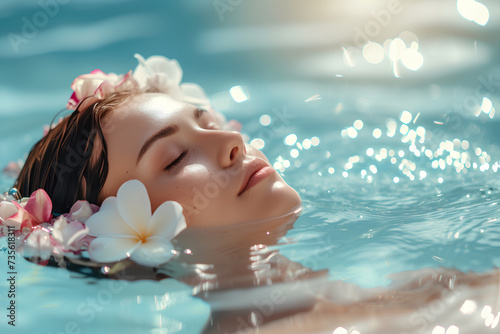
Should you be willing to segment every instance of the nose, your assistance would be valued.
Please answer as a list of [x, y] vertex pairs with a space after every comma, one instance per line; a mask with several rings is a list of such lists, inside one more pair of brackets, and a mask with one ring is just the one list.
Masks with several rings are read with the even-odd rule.
[[209, 130], [208, 134], [212, 138], [207, 138], [207, 142], [212, 146], [215, 152], [215, 156], [220, 167], [225, 168], [232, 166], [236, 162], [242, 159], [245, 154], [245, 147], [243, 137], [240, 133], [236, 131], [214, 130]]

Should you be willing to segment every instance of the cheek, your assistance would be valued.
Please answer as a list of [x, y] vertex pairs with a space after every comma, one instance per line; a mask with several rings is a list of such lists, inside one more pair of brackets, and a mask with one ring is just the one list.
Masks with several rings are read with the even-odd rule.
[[179, 178], [179, 184], [183, 184], [179, 191], [177, 197], [184, 210], [184, 215], [189, 226], [208, 225], [212, 225], [217, 223], [221, 220], [221, 216], [227, 215], [227, 211], [231, 211], [236, 203], [232, 202], [232, 194], [235, 192], [233, 178], [227, 171], [210, 171], [204, 166], [197, 166], [193, 165], [183, 174], [184, 178]]
[[207, 184], [209, 184], [211, 179], [211, 174], [207, 168], [200, 164], [194, 164], [185, 167], [174, 176], [166, 176], [163, 180], [161, 179], [151, 180], [149, 189], [151, 189], [150, 196], [153, 208], [156, 208], [164, 202], [170, 200], [179, 202], [183, 206], [184, 210], [189, 210], [198, 204], [199, 207], [201, 194], [203, 194]]

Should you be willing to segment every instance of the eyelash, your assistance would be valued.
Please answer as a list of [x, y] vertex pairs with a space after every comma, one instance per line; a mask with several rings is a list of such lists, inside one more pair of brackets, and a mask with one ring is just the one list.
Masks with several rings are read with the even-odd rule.
[[208, 117], [208, 123], [205, 127], [206, 129], [213, 130], [220, 130], [220, 128], [215, 121], [210, 115], [208, 111], [204, 109], [200, 108], [198, 109], [200, 113], [199, 116], [200, 120], [203, 116]]
[[165, 170], [169, 171], [170, 170], [177, 165], [184, 159], [188, 152], [189, 151], [185, 150], [171, 163], [166, 167], [165, 166]]
[[[167, 166], [165, 168], [166, 172], [170, 170], [180, 163], [186, 156], [188, 152], [188, 150], [185, 150], [171, 163]], [[209, 113], [205, 110], [200, 108], [200, 117]], [[218, 129], [218, 128], [214, 122], [211, 122], [209, 128], [214, 129]]]

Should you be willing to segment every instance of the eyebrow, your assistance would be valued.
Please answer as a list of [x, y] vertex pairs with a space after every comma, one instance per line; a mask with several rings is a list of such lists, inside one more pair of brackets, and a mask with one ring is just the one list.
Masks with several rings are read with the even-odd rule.
[[197, 121], [205, 111], [206, 113], [207, 111], [207, 110], [202, 108], [196, 108], [194, 111], [194, 116]]
[[[145, 141], [138, 155], [136, 164], [138, 164], [142, 157], [153, 143], [158, 140], [164, 138], [173, 134], [179, 131], [178, 125], [170, 125], [165, 127], [154, 134]], [[206, 112], [208, 111], [202, 108], [195, 108], [194, 111], [194, 116], [197, 121], [205, 111]]]
[[160, 130], [147, 139], [144, 143], [138, 155], [136, 164], [138, 164], [140, 160], [142, 157], [153, 143], [158, 140], [164, 138], [173, 134], [179, 131], [179, 129], [177, 125], [170, 125]]

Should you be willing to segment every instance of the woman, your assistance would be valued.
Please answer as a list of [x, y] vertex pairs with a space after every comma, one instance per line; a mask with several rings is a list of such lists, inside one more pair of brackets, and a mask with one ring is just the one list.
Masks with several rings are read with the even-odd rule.
[[[34, 146], [23, 168], [15, 185], [22, 194], [29, 194], [38, 189], [45, 189], [52, 200], [54, 212], [66, 213], [77, 200], [86, 200], [99, 206], [106, 197], [115, 196], [120, 186], [128, 180], [137, 179], [145, 185], [149, 195], [153, 211], [167, 200], [175, 200], [182, 205], [188, 226], [201, 226], [224, 225], [276, 217], [296, 209], [300, 206], [300, 196], [286, 184], [260, 151], [244, 143], [241, 133], [224, 129], [224, 125], [214, 112], [185, 102], [183, 97], [152, 91], [167, 90], [150, 83], [145, 89], [116, 90], [100, 99], [92, 96], [83, 101], [73, 113], [54, 128]], [[96, 79], [83, 78], [87, 81]]]
[[[296, 191], [288, 185], [272, 167], [263, 153], [244, 142], [243, 136], [210, 107], [200, 87], [190, 84], [180, 84], [181, 72], [177, 63], [161, 57], [152, 57], [147, 60], [136, 54], [140, 64], [134, 72], [121, 76], [96, 71], [79, 77], [71, 84], [74, 92], [67, 107], [75, 111], [52, 128], [32, 149], [14, 186], [23, 194], [31, 194], [42, 188], [50, 198], [53, 214], [71, 213], [74, 203], [82, 200], [103, 207], [85, 222], [91, 235], [96, 236], [104, 226], [113, 225], [105, 213], [110, 198], [120, 198], [120, 192], [130, 180], [138, 180], [144, 187], [150, 202], [139, 201], [139, 205], [151, 207], [151, 212], [157, 211], [165, 202], [174, 201], [180, 204], [188, 229], [174, 241], [175, 250], [185, 250], [167, 264], [151, 262], [151, 256], [129, 257], [138, 264], [157, 267], [157, 274], [165, 274], [189, 283], [202, 292], [282, 282], [291, 275], [302, 279], [320, 276], [324, 277], [327, 272], [315, 273], [278, 255], [276, 251], [267, 251], [264, 245], [275, 245], [292, 226], [300, 210], [301, 200]], [[156, 274], [142, 266], [130, 265], [127, 255], [110, 259], [109, 254], [115, 252], [112, 241], [105, 238], [108, 246], [96, 246], [98, 238], [91, 241], [89, 249], [92, 260], [103, 263], [117, 262], [126, 264], [112, 267], [106, 274], [111, 274], [126, 267], [127, 274], [137, 278], [153, 278]], [[306, 305], [301, 298], [298, 308], [302, 310]], [[157, 248], [166, 254], [172, 249]], [[80, 263], [79, 259], [72, 258], [70, 263]], [[263, 283], [255, 282], [256, 275]], [[36, 232], [38, 226], [30, 226]], [[135, 195], [139, 197], [140, 188]]]
[[[340, 329], [339, 333], [396, 332], [420, 332], [440, 326], [438, 319], [423, 318], [418, 312], [430, 302], [443, 300], [443, 291], [459, 291], [455, 298], [446, 303], [446, 307], [465, 315], [474, 313], [462, 307], [469, 298], [475, 303], [498, 301], [497, 272], [479, 276], [444, 270], [419, 272], [400, 275], [405, 285], [386, 289], [365, 290], [342, 282], [327, 282], [326, 272], [315, 272], [280, 256], [276, 250], [268, 247], [276, 244], [292, 226], [300, 209], [300, 197], [273, 169], [263, 154], [245, 143], [241, 134], [227, 128], [228, 124], [212, 109], [198, 86], [179, 83], [182, 75], [177, 63], [161, 57], [152, 57], [146, 60], [137, 55], [140, 64], [134, 72], [122, 76], [108, 75], [98, 71], [78, 77], [72, 85], [74, 93], [68, 105], [74, 112], [53, 128], [33, 148], [16, 182], [16, 186], [23, 195], [43, 188], [50, 198], [53, 212], [59, 214], [70, 212], [65, 223], [54, 223], [50, 237], [57, 239], [60, 224], [78, 230], [68, 239], [83, 241], [79, 244], [85, 249], [85, 231], [97, 238], [90, 242], [89, 250], [95, 261], [105, 263], [117, 262], [113, 267], [103, 266], [105, 274], [125, 269], [137, 278], [147, 272], [144, 267], [130, 265], [129, 258], [137, 263], [156, 268], [156, 274], [164, 274], [191, 284], [196, 294], [212, 305], [212, 320], [206, 331], [221, 332], [248, 332], [248, 328], [261, 327], [261, 331], [270, 333], [319, 331]], [[182, 234], [178, 228], [169, 237], [178, 236], [171, 247], [144, 247], [140, 256], [134, 257], [138, 248], [133, 244], [121, 255], [111, 258], [108, 254], [115, 251], [108, 230], [100, 234], [114, 220], [108, 212], [119, 214], [130, 204], [130, 217], [119, 218], [123, 226], [135, 219], [141, 207], [148, 207], [147, 216], [163, 210], [170, 201], [179, 202], [187, 228]], [[98, 213], [80, 214], [72, 205], [81, 199], [102, 207]], [[40, 219], [23, 226], [33, 235], [43, 223]], [[470, 290], [475, 284], [482, 284], [481, 288], [493, 288], [490, 294], [480, 294], [480, 289]], [[158, 250], [162, 253], [173, 251], [177, 258], [157, 256]], [[87, 231], [71, 220], [74, 216], [86, 224]], [[34, 243], [39, 246], [44, 235], [42, 231]], [[378, 320], [389, 316], [397, 320], [385, 322]], [[124, 203], [121, 210], [111, 210], [119, 204]], [[134, 187], [128, 186], [132, 180], [138, 180]], [[456, 290], [459, 285], [469, 290]], [[73, 248], [65, 247], [66, 255]]]

